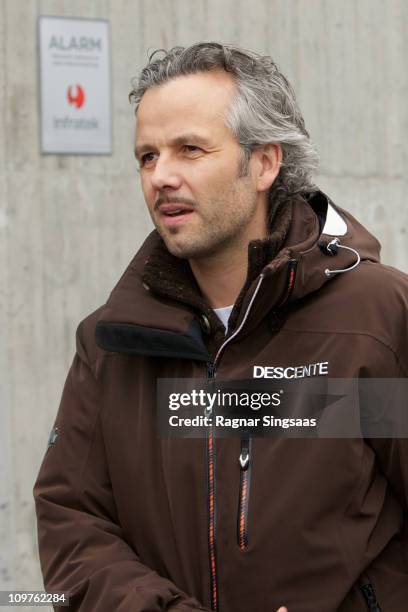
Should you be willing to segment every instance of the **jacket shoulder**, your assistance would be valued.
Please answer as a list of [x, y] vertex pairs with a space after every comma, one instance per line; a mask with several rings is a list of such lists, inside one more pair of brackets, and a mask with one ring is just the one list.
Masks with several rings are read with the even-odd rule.
[[369, 338], [387, 352], [391, 351], [403, 372], [408, 373], [408, 275], [392, 267], [366, 260], [353, 270], [338, 275], [325, 284], [320, 290], [316, 291], [296, 304], [289, 326], [292, 330], [322, 333], [335, 336], [350, 337], [350, 347], [354, 347], [352, 338], [357, 336]]
[[401, 271], [393, 267], [382, 264], [365, 261], [356, 270], [354, 276], [354, 282], [350, 282], [350, 288], [354, 293], [358, 293], [365, 304], [372, 300], [378, 308], [384, 309], [384, 313], [392, 314], [395, 316], [399, 314], [406, 315], [408, 308], [408, 275]]
[[379, 263], [365, 261], [354, 271], [349, 274], [345, 273], [339, 281], [336, 292], [337, 296], [342, 295], [344, 299], [338, 298], [344, 313], [338, 315], [339, 319], [352, 330], [370, 335], [392, 350], [405, 372], [408, 370], [408, 275], [398, 269]]

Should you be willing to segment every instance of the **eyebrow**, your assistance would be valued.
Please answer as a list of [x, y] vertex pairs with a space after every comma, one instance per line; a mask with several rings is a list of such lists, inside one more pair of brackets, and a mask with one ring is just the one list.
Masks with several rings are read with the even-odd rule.
[[[170, 142], [170, 146], [179, 146], [186, 143], [186, 142], [193, 141], [193, 142], [203, 146], [209, 146], [209, 141], [204, 137], [194, 133], [187, 133], [174, 138]], [[146, 152], [151, 152], [149, 151], [155, 150], [155, 146], [147, 143], [140, 145], [135, 147], [134, 151], [136, 159], [140, 159], [141, 155]]]

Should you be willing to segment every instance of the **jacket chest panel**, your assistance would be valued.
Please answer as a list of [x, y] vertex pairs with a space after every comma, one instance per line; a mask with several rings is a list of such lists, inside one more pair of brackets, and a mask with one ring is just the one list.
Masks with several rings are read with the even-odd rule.
[[299, 330], [288, 326], [273, 335], [269, 330], [266, 322], [257, 328], [257, 333], [237, 340], [227, 346], [222, 354], [216, 375], [220, 378], [247, 379], [258, 378], [275, 380], [298, 380], [304, 378], [323, 376], [335, 378], [356, 378], [360, 376], [383, 377], [392, 377], [397, 375], [391, 352], [372, 336], [351, 332], [329, 332], [317, 330]]
[[119, 356], [110, 359], [104, 378], [103, 432], [113, 491], [120, 519], [128, 542], [138, 553], [145, 563], [163, 575], [168, 576], [188, 592], [208, 593], [206, 557], [207, 545], [206, 532], [205, 440], [158, 438], [156, 427], [156, 377], [159, 371], [168, 377], [168, 370], [164, 362], [159, 369], [157, 364], [153, 367], [153, 360], [144, 360], [143, 367], [139, 358]]

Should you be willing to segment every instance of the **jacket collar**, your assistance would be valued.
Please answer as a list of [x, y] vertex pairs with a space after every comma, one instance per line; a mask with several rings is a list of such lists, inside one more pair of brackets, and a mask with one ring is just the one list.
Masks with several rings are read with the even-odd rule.
[[[187, 262], [171, 255], [155, 230], [149, 236], [112, 291], [100, 315], [96, 331], [96, 342], [102, 348], [110, 351], [201, 359], [206, 360], [224, 338], [224, 327], [200, 294]], [[245, 334], [250, 332], [267, 313], [276, 313], [282, 307], [318, 289], [331, 278], [324, 273], [326, 268], [335, 261], [337, 269], [349, 266], [353, 261], [353, 252], [340, 250], [334, 258], [329, 257], [325, 247], [335, 234], [345, 243], [358, 245], [363, 259], [378, 260], [379, 244], [352, 216], [335, 206], [326, 195], [319, 191], [306, 198], [295, 198], [289, 210], [282, 209], [275, 219], [273, 232], [267, 240], [250, 242], [248, 253], [248, 278], [235, 306], [232, 316], [235, 328], [239, 326], [251, 300], [261, 273], [263, 278], [262, 288], [252, 306], [250, 320], [245, 325]]]

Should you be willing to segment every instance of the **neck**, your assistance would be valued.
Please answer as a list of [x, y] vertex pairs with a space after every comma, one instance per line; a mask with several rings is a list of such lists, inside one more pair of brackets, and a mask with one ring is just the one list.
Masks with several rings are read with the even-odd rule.
[[243, 248], [232, 253], [228, 251], [198, 260], [190, 260], [190, 266], [201, 291], [211, 308], [220, 308], [234, 304], [247, 276], [248, 261], [247, 248]]
[[258, 215], [246, 229], [246, 231], [229, 244], [224, 244], [222, 249], [202, 258], [189, 260], [190, 266], [202, 294], [211, 308], [221, 308], [234, 304], [246, 280], [248, 271], [248, 246], [251, 241], [266, 238], [268, 231], [266, 205], [262, 209], [262, 215]]

